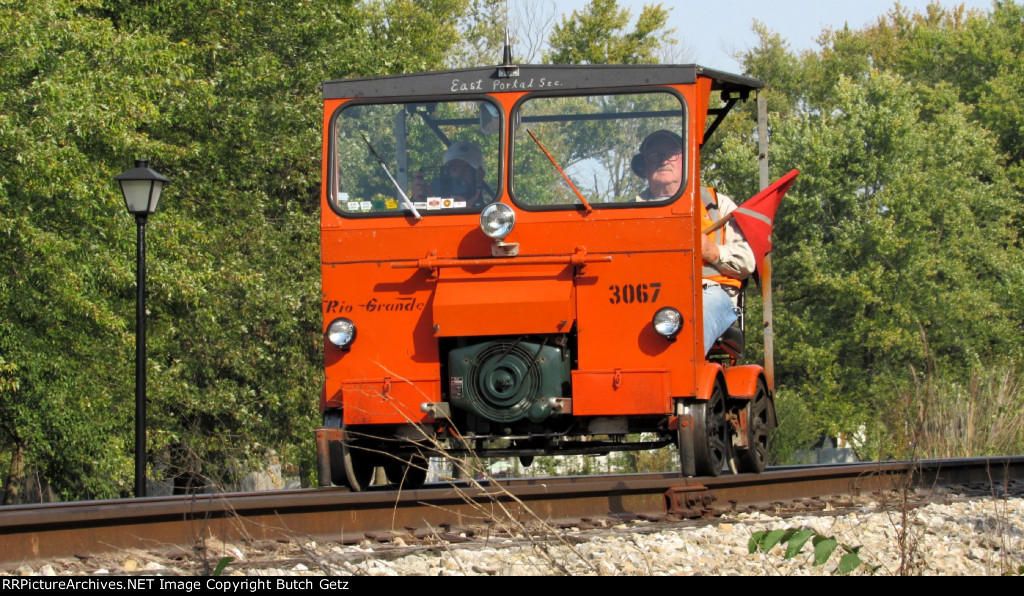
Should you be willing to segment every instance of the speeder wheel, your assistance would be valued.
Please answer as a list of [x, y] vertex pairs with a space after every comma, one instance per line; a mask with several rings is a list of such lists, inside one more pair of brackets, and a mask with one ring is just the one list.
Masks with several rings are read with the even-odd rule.
[[726, 408], [725, 393], [720, 383], [716, 383], [709, 399], [695, 404], [693, 411], [694, 415], [693, 446], [696, 474], [704, 476], [716, 476], [720, 475], [728, 459], [730, 450], [729, 429], [726, 417]]

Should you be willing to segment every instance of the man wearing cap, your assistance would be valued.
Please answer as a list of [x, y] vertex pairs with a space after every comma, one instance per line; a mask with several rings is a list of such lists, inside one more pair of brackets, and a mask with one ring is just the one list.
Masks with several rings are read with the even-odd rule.
[[[714, 342], [738, 317], [738, 297], [742, 281], [753, 273], [755, 266], [754, 254], [738, 225], [732, 220], [713, 233], [702, 236], [704, 328], [704, 346], [706, 355]], [[648, 135], [641, 144], [638, 153], [631, 162], [633, 172], [647, 181], [648, 187], [635, 200], [642, 202], [670, 199], [679, 192], [683, 179], [683, 153], [682, 137], [668, 130], [658, 130]], [[735, 209], [736, 205], [730, 198], [711, 189], [701, 187], [700, 211], [702, 220], [701, 228], [705, 229]]]
[[[443, 163], [446, 173], [441, 175], [445, 182], [450, 182], [450, 196], [447, 191], [443, 191], [445, 195], [460, 200], [465, 200], [468, 206], [482, 206], [483, 202], [484, 178], [484, 172], [482, 151], [478, 145], [464, 141], [458, 141], [449, 146], [444, 155]], [[415, 172], [413, 176], [413, 181], [411, 191], [412, 198], [418, 201], [426, 199], [432, 192], [422, 172]]]

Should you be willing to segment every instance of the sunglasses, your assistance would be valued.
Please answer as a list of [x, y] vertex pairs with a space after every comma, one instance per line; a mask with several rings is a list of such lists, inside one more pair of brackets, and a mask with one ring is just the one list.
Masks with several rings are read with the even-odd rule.
[[652, 164], [662, 163], [666, 161], [674, 160], [680, 156], [682, 152], [681, 149], [674, 149], [666, 151], [651, 151], [643, 153], [643, 158], [645, 163]]

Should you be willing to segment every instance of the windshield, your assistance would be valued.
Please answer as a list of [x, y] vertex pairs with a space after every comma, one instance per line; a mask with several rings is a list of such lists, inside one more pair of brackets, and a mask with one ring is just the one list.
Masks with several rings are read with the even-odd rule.
[[343, 215], [409, 215], [422, 216], [479, 210], [494, 199], [498, 186], [500, 134], [500, 116], [497, 107], [483, 100], [463, 101], [369, 104], [346, 104], [334, 118], [332, 139], [333, 145], [330, 198], [335, 209]]
[[[677, 196], [686, 179], [686, 157], [683, 145], [685, 116], [683, 100], [673, 93], [660, 91], [645, 93], [529, 98], [521, 104], [514, 138], [512, 180], [513, 197], [516, 203], [527, 208], [568, 208], [581, 202], [563, 176], [561, 169], [587, 201], [595, 207], [643, 202], [665, 202]], [[669, 177], [674, 184], [655, 186], [652, 177]]]

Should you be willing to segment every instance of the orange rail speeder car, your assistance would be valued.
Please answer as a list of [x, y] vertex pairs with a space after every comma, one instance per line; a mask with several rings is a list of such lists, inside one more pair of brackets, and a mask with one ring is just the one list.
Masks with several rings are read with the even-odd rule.
[[[734, 104], [761, 87], [760, 81], [692, 66], [505, 66], [325, 82], [322, 215], [322, 266], [326, 380], [321, 402], [325, 425], [316, 432], [320, 482], [363, 490], [382, 466], [392, 482], [413, 486], [425, 480], [427, 459], [441, 448], [456, 455], [472, 452], [489, 457], [576, 454], [677, 446], [684, 475], [718, 475], [730, 462], [734, 470], [761, 472], [767, 459], [768, 429], [775, 424], [772, 392], [761, 366], [736, 364], [742, 350], [735, 341], [719, 341], [706, 358], [703, 347], [700, 148]], [[682, 183], [672, 197], [652, 198], [636, 166], [639, 145], [654, 131], [666, 131], [682, 142]]]

